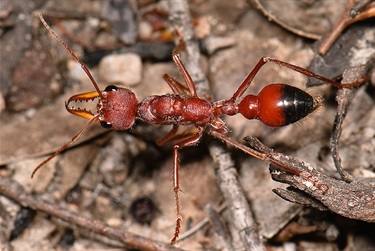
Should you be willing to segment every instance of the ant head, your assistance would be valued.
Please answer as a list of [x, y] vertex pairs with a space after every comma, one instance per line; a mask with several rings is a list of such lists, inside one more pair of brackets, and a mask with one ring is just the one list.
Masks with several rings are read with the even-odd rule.
[[[79, 94], [72, 96], [66, 104], [66, 109], [73, 114], [87, 119], [91, 119], [95, 116], [99, 117], [97, 120], [104, 128], [118, 130], [127, 130], [134, 124], [137, 112], [137, 106], [138, 102], [134, 93], [126, 88], [117, 87], [112, 85], [105, 87], [105, 90], [99, 93], [97, 91]], [[97, 116], [90, 110], [86, 108], [77, 108], [71, 105], [74, 101], [74, 103], [86, 101], [94, 101], [95, 99], [99, 99], [97, 106]]]
[[[130, 128], [134, 123], [137, 113], [137, 107], [138, 103], [134, 93], [125, 88], [119, 88], [115, 86], [109, 86], [103, 91], [100, 90], [95, 80], [86, 66], [74, 53], [67, 45], [49, 26], [44, 19], [41, 13], [39, 13], [40, 20], [47, 29], [65, 48], [76, 61], [81, 64], [81, 66], [91, 81], [96, 91], [92, 92], [74, 95], [65, 104], [67, 111], [75, 115], [88, 119], [88, 121], [72, 139], [68, 143], [64, 145], [53, 154], [37, 166], [32, 173], [31, 177], [46, 163], [66, 149], [78, 139], [91, 123], [95, 121], [100, 123], [103, 127], [118, 130], [125, 130]], [[94, 114], [90, 109], [84, 108], [74, 107], [71, 103], [81, 102], [80, 106], [83, 101], [92, 101], [98, 97], [99, 101], [96, 107], [98, 114]]]
[[102, 93], [103, 97], [98, 104], [99, 120], [101, 125], [106, 128], [117, 130], [125, 130], [130, 128], [134, 124], [137, 112], [137, 106], [138, 102], [134, 93], [127, 88], [123, 88], [117, 87], [113, 85], [108, 85]]

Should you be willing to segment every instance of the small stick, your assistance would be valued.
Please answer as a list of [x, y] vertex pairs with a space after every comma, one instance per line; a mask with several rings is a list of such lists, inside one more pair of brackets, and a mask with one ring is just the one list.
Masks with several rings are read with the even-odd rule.
[[0, 184], [0, 194], [9, 198], [24, 206], [29, 207], [35, 210], [41, 211], [55, 217], [57, 217], [69, 223], [94, 232], [112, 239], [117, 240], [126, 245], [127, 247], [142, 250], [161, 250], [159, 251], [168, 250], [177, 251], [181, 249], [165, 243], [155, 241], [133, 234], [122, 229], [117, 229], [106, 225], [100, 221], [87, 218], [78, 213], [73, 212], [68, 209], [59, 207], [59, 206], [37, 199], [26, 193], [20, 185], [15, 181], [2, 176]]

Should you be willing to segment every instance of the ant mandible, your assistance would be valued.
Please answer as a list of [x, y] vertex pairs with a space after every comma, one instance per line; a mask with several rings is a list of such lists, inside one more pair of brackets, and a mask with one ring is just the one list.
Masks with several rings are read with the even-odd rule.
[[[175, 138], [179, 125], [193, 125], [196, 129], [196, 133], [187, 137], [174, 145], [173, 185], [177, 214], [175, 230], [172, 243], [176, 242], [180, 232], [182, 218], [179, 197], [179, 170], [178, 151], [183, 147], [196, 145], [202, 136], [204, 131], [208, 127], [222, 138], [228, 138], [226, 134], [228, 130], [224, 121], [219, 118], [222, 114], [232, 116], [239, 113], [248, 119], [257, 119], [268, 126], [279, 127], [294, 123], [305, 117], [321, 106], [321, 99], [313, 97], [304, 91], [295, 87], [281, 83], [267, 85], [256, 95], [249, 95], [242, 97], [260, 68], [268, 62], [272, 62], [276, 64], [293, 70], [303, 74], [323, 81], [340, 88], [346, 87], [351, 88], [355, 87], [357, 83], [344, 85], [323, 77], [305, 69], [279, 60], [267, 57], [262, 57], [254, 68], [242, 82], [231, 98], [214, 102], [198, 97], [194, 83], [192, 79], [180, 58], [179, 53], [185, 49], [185, 42], [180, 38], [179, 43], [173, 51], [172, 57], [180, 72], [187, 86], [185, 86], [165, 73], [163, 77], [171, 89], [173, 94], [147, 96], [143, 101], [138, 102], [134, 93], [129, 89], [112, 85], [107, 86], [104, 91], [100, 90], [96, 82], [86, 66], [73, 52], [67, 45], [50, 27], [40, 13], [39, 18], [48, 31], [59, 41], [76, 61], [81, 64], [82, 68], [90, 79], [96, 91], [74, 95], [65, 104], [67, 111], [89, 120], [76, 135], [66, 144], [36, 167], [32, 173], [31, 178], [46, 163], [76, 141], [92, 122], [98, 122], [105, 128], [116, 130], [128, 130], [135, 124], [135, 119], [139, 119], [148, 123], [173, 126], [169, 133], [156, 142], [162, 144]], [[72, 102], [93, 100], [98, 98], [97, 115], [85, 109], [78, 109], [69, 106]], [[253, 152], [254, 157], [262, 159], [263, 155]]]

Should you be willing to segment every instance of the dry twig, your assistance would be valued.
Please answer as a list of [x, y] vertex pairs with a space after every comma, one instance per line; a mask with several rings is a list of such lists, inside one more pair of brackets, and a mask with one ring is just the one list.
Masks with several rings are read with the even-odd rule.
[[[277, 181], [289, 184], [306, 195], [301, 198], [304, 204], [311, 204], [321, 209], [325, 207], [336, 213], [349, 218], [370, 222], [375, 222], [375, 199], [374, 188], [370, 183], [366, 183], [355, 181], [349, 183], [332, 178], [320, 172], [310, 164], [297, 160], [290, 156], [279, 153], [273, 152], [273, 150], [262, 144], [256, 139], [249, 137], [244, 139], [254, 148], [259, 149], [267, 155], [268, 159], [271, 163], [270, 171], [273, 179]], [[295, 202], [299, 203], [299, 197], [293, 196]], [[281, 196], [285, 199], [289, 200], [288, 196]], [[278, 193], [279, 196], [283, 195]]]
[[[368, 3], [363, 3], [362, 8], [367, 5], [366, 9], [359, 13], [356, 9], [356, 4], [354, 0], [348, 0], [346, 7], [340, 19], [330, 33], [324, 39], [319, 48], [318, 52], [322, 55], [326, 54], [332, 45], [337, 39], [347, 26], [365, 19], [371, 18], [375, 16], [375, 4], [370, 1], [364, 1]], [[355, 13], [355, 17], [351, 16], [354, 11]]]
[[[340, 156], [338, 152], [339, 142], [342, 130], [342, 125], [347, 114], [349, 107], [357, 89], [340, 89], [337, 94], [336, 99], [338, 103], [337, 112], [335, 118], [330, 142], [331, 144], [331, 151], [335, 166], [340, 175], [344, 181], [349, 182], [353, 181], [353, 177], [343, 169]], [[361, 67], [352, 68], [344, 72], [343, 77], [343, 83], [349, 83], [354, 82], [361, 78], [366, 74], [366, 66], [359, 66]]]
[[[264, 145], [254, 137], [246, 137], [245, 139], [250, 147], [236, 143], [234, 140], [224, 137], [220, 133], [214, 132], [209, 132], [214, 136], [230, 144], [253, 156], [254, 152], [263, 154], [265, 160], [271, 162], [271, 174], [273, 179], [277, 181], [289, 184], [305, 195], [298, 197], [294, 191], [290, 194], [287, 190], [277, 194], [287, 200], [301, 204], [314, 206], [320, 209], [327, 208], [336, 213], [349, 218], [369, 222], [375, 222], [375, 198], [374, 187], [370, 183], [366, 183], [354, 181], [350, 183], [332, 178], [320, 172], [310, 164], [297, 160], [290, 156], [275, 152], [270, 148]], [[277, 189], [275, 192], [281, 191]]]
[[90, 219], [69, 210], [47, 202], [38, 199], [26, 193], [21, 186], [14, 181], [3, 177], [0, 183], [0, 194], [1, 194], [9, 198], [26, 207], [29, 207], [35, 210], [44, 212], [52, 216], [57, 217], [71, 224], [73, 224], [81, 228], [86, 229], [115, 240], [119, 241], [128, 247], [140, 250], [182, 250], [168, 244], [152, 240], [127, 232], [123, 230], [110, 227], [98, 220]]

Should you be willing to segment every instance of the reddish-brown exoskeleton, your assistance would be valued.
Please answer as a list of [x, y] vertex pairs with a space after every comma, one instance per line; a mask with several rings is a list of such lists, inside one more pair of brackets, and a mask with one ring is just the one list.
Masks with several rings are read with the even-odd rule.
[[[32, 175], [47, 162], [75, 142], [79, 137], [92, 122], [99, 122], [103, 127], [115, 130], [126, 130], [131, 128], [137, 119], [153, 124], [173, 125], [172, 129], [166, 136], [159, 140], [157, 144], [162, 144], [175, 138], [179, 125], [193, 125], [196, 129], [196, 133], [182, 140], [174, 146], [173, 184], [176, 204], [177, 217], [175, 231], [172, 241], [174, 244], [179, 236], [182, 219], [179, 198], [179, 169], [178, 152], [180, 148], [197, 144], [206, 128], [220, 134], [220, 138], [229, 138], [225, 135], [227, 131], [226, 123], [218, 117], [222, 115], [231, 115], [241, 114], [248, 119], [257, 119], [269, 126], [280, 127], [296, 122], [308, 115], [321, 105], [320, 100], [297, 88], [286, 84], [270, 84], [263, 88], [258, 95], [249, 95], [242, 97], [260, 68], [269, 61], [299, 72], [307, 76], [316, 78], [338, 87], [355, 87], [348, 85], [344, 86], [307, 70], [272, 58], [265, 57], [261, 59], [240, 85], [233, 95], [229, 99], [212, 102], [198, 97], [194, 83], [181, 60], [179, 54], [184, 48], [184, 42], [180, 38], [180, 43], [173, 52], [173, 58], [186, 84], [184, 86], [165, 73], [163, 78], [171, 88], [173, 94], [157, 95], [146, 97], [143, 101], [138, 102], [134, 93], [130, 89], [110, 85], [101, 91], [86, 66], [71, 50], [66, 44], [48, 25], [40, 14], [39, 16], [43, 24], [49, 31], [65, 48], [75, 60], [79, 62], [91, 81], [96, 91], [75, 95], [68, 100], [65, 108], [71, 113], [89, 120], [78, 133], [66, 144], [35, 168]], [[92, 100], [96, 98], [100, 99], [97, 106], [97, 115], [91, 112], [70, 107], [71, 102]], [[252, 153], [255, 157], [262, 158], [261, 154]], [[234, 145], [237, 143], [229, 142]]]

